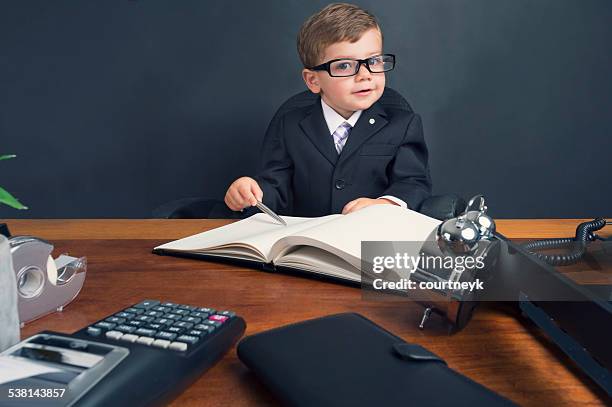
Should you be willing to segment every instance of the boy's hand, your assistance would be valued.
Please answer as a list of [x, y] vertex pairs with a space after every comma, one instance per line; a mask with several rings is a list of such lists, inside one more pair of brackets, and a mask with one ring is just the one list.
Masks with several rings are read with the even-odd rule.
[[257, 182], [253, 179], [249, 177], [241, 177], [234, 181], [227, 190], [224, 201], [229, 208], [234, 211], [240, 211], [247, 207], [256, 205], [257, 201], [262, 201], [263, 197], [263, 193]]
[[347, 214], [353, 212], [371, 205], [384, 204], [388, 204], [397, 205], [397, 204], [387, 199], [383, 198], [374, 199], [368, 198], [359, 198], [354, 200], [347, 203], [342, 210], [342, 214]]

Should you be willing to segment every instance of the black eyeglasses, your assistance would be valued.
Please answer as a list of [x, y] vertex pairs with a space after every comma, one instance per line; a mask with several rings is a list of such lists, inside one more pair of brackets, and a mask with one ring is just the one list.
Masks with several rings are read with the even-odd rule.
[[391, 54], [382, 54], [363, 59], [335, 59], [307, 69], [318, 71], [327, 71], [330, 76], [335, 77], [345, 77], [357, 75], [362, 64], [365, 65], [369, 72], [374, 73], [380, 73], [389, 71], [393, 69], [395, 65], [395, 55]]

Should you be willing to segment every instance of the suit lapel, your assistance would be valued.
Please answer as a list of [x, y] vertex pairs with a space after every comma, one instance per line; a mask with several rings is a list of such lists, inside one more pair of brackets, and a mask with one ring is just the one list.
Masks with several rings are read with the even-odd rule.
[[333, 138], [330, 134], [323, 115], [320, 99], [316, 99], [318, 101], [314, 103], [308, 115], [300, 121], [300, 126], [305, 133], [320, 152], [331, 164], [335, 166], [338, 159], [338, 155], [333, 142]]
[[357, 151], [364, 142], [384, 127], [388, 122], [386, 119], [386, 113], [382, 107], [378, 102], [374, 103], [369, 109], [363, 111], [355, 126], [351, 131], [346, 143], [340, 155], [338, 155], [333, 142], [333, 138], [330, 134], [323, 115], [320, 99], [317, 99], [307, 115], [300, 122], [300, 127], [309, 138], [322, 155], [334, 166], [340, 161], [344, 161]]
[[[358, 121], [351, 131], [346, 143], [339, 157], [339, 161], [344, 161], [357, 151], [364, 142], [384, 127], [388, 122], [386, 119], [386, 113], [377, 101], [368, 109], [363, 111]], [[334, 147], [334, 153], [336, 152]]]

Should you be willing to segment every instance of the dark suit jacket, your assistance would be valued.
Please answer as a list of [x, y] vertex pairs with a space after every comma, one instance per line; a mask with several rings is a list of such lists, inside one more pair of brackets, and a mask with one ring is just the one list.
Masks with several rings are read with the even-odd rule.
[[320, 97], [303, 93], [296, 96], [301, 103], [285, 103], [277, 113], [268, 127], [261, 153], [262, 169], [255, 178], [264, 192], [263, 202], [273, 210], [281, 214], [300, 216], [320, 216], [341, 212], [346, 203], [360, 197], [377, 198], [384, 195], [392, 195], [405, 201], [409, 208], [417, 210], [423, 200], [431, 194], [431, 183], [428, 166], [428, 151], [424, 140], [421, 120], [398, 93], [387, 88], [380, 100], [364, 111], [353, 128], [340, 155], [336, 151], [323, 115]]

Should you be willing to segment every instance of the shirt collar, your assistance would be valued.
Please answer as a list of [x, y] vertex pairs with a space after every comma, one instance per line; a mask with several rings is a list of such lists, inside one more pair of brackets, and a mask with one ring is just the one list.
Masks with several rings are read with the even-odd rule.
[[348, 122], [351, 127], [354, 127], [362, 113], [362, 110], [355, 111], [348, 120], [343, 118], [343, 117], [327, 104], [324, 101], [321, 97], [321, 102], [324, 118], [328, 127], [330, 134], [333, 134], [340, 125], [345, 122]]

